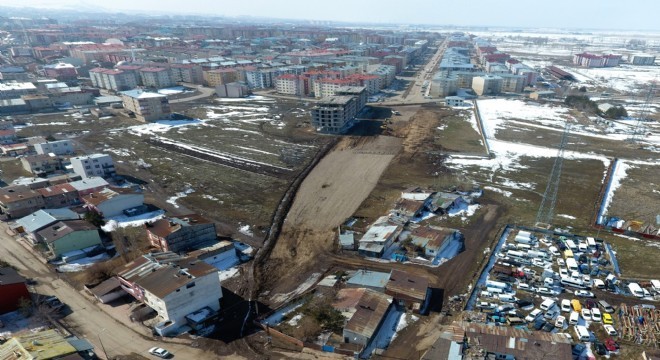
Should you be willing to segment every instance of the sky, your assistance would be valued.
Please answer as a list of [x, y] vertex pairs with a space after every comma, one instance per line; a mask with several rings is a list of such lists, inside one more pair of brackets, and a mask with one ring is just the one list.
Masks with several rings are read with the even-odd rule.
[[153, 9], [170, 13], [191, 13], [230, 16], [248, 16], [306, 20], [382, 23], [431, 24], [443, 25], [523, 27], [540, 28], [586, 29], [660, 30], [660, 22], [656, 19], [660, 11], [660, 0], [557, 0], [535, 1], [507, 0], [471, 0], [467, 1], [445, 0], [259, 0], [240, 1], [234, 0], [113, 0], [109, 1], [89, 0], [0, 0], [0, 5], [17, 6], [17, 5], [50, 8], [63, 7], [89, 10], [99, 6], [109, 11], [120, 11], [135, 10], [148, 12]]

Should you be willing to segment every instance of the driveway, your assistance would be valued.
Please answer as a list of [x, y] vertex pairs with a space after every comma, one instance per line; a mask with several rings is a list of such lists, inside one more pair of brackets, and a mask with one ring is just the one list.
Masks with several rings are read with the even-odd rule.
[[[8, 225], [0, 222], [0, 258], [14, 266], [25, 276], [35, 278], [38, 282], [34, 289], [37, 293], [56, 296], [72, 310], [71, 314], [67, 315], [62, 321], [67, 328], [78, 337], [85, 338], [94, 345], [96, 354], [103, 359], [135, 353], [151, 357], [147, 353], [148, 348], [159, 346], [167, 349], [180, 359], [189, 359], [216, 358], [209, 353], [185, 345], [155, 341], [135, 332], [110, 316], [63, 280], [59, 278], [59, 274], [51, 272], [47, 266], [31, 252], [26, 249], [11, 236], [7, 234]], [[104, 349], [108, 356], [104, 356]]]

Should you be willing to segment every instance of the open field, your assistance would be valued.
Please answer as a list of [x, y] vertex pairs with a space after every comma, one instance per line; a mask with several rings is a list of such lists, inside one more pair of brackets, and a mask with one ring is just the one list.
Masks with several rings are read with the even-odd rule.
[[15, 158], [4, 158], [0, 163], [0, 177], [5, 184], [11, 183], [12, 181], [21, 177], [28, 177], [32, 175], [29, 172], [25, 171], [20, 160]]
[[620, 184], [614, 191], [611, 201], [607, 210], [607, 215], [614, 216], [628, 220], [636, 220], [654, 224], [656, 215], [660, 214], [660, 186], [658, 174], [660, 174], [660, 164], [654, 166], [646, 165], [642, 165], [624, 161], [625, 171], [625, 177], [620, 180]]

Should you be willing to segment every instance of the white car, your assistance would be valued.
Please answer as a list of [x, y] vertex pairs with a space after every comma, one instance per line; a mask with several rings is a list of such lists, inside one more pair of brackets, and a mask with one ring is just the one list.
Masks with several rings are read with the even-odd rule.
[[558, 315], [555, 322], [555, 327], [560, 328], [558, 329], [563, 329], [565, 322], [566, 318], [564, 316]]
[[603, 325], [604, 330], [609, 334], [607, 335], [613, 336], [617, 336], [618, 334], [614, 327], [611, 325]]
[[[565, 260], [561, 258], [557, 258], [556, 263], [557, 261], [557, 264], [561, 267], [564, 267], [565, 265]], [[560, 273], [562, 269], [560, 267], [560, 271]]]
[[539, 294], [546, 295], [554, 295], [554, 292], [550, 289], [546, 287], [540, 287], [535, 291]]
[[168, 351], [162, 348], [156, 347], [154, 347], [148, 350], [149, 353], [158, 357], [163, 358], [169, 358], [171, 355]]
[[519, 283], [518, 285], [518, 289], [522, 291], [534, 292], [535, 290], [535, 288], [526, 283]]
[[571, 312], [572, 309], [570, 300], [566, 299], [564, 299], [561, 301], [561, 305], [560, 307], [562, 312]]
[[568, 272], [565, 268], [561, 268], [559, 269], [560, 277], [568, 277]]
[[601, 322], [602, 319], [600, 311], [598, 308], [592, 308], [591, 311], [591, 316], [593, 321], [597, 322]]
[[585, 321], [590, 321], [592, 320], [591, 316], [591, 312], [589, 309], [585, 308], [584, 307], [581, 311], [581, 314]]
[[542, 311], [539, 309], [534, 309], [525, 317], [525, 321], [530, 322], [532, 322], [542, 314]]
[[583, 297], [594, 298], [595, 296], [592, 292], [584, 290], [576, 290], [575, 293], [575, 295], [579, 297]]

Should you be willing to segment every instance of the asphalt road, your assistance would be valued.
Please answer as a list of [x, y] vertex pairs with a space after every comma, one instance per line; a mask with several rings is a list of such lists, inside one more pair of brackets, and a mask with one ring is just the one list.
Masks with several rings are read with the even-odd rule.
[[33, 287], [38, 294], [55, 295], [70, 308], [71, 313], [62, 319], [65, 326], [78, 337], [85, 338], [95, 346], [95, 351], [100, 358], [106, 359], [103, 349], [104, 348], [109, 358], [135, 353], [151, 357], [147, 352], [151, 347], [158, 346], [165, 348], [174, 354], [177, 359], [214, 358], [204, 351], [179, 344], [157, 342], [149, 339], [122, 324], [106, 313], [63, 280], [54, 273], [40, 260], [6, 232], [8, 226], [4, 223], [0, 223], [0, 259], [6, 261], [17, 268], [24, 276], [36, 279], [38, 283]]
[[169, 103], [180, 103], [192, 101], [209, 97], [215, 95], [215, 89], [192, 84], [184, 84], [189, 87], [196, 88], [200, 93], [200, 94], [188, 97], [177, 99], [170, 100]]

